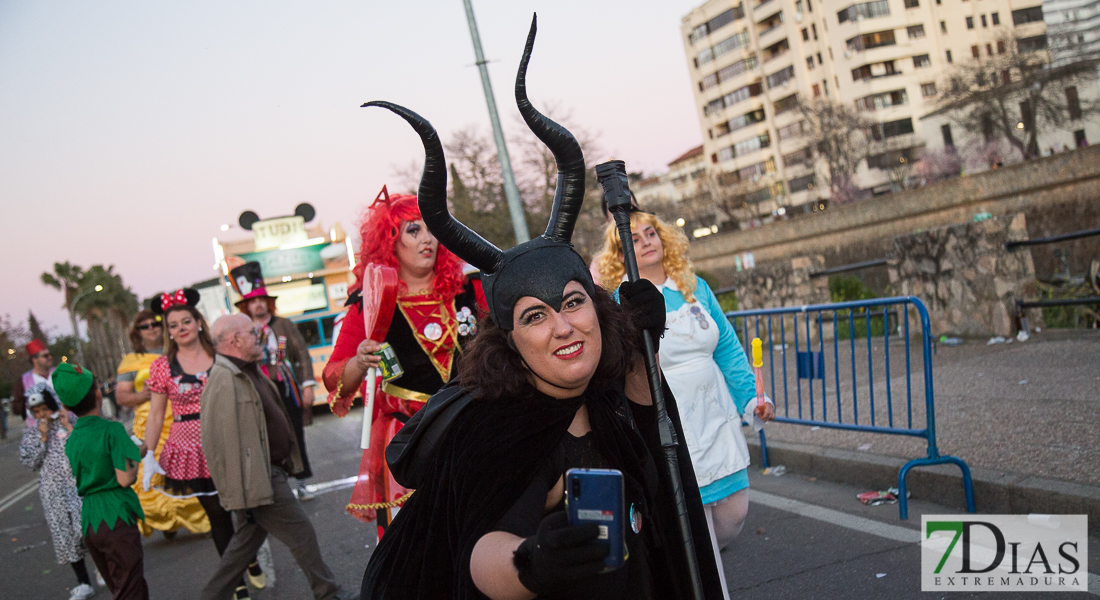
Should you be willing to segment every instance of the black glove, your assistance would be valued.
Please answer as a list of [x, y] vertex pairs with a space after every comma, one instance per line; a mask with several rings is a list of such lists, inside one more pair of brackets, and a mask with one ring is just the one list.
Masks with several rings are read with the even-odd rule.
[[599, 534], [598, 525], [591, 523], [573, 526], [569, 524], [568, 515], [563, 511], [558, 511], [543, 518], [535, 535], [524, 540], [514, 554], [513, 559], [521, 584], [530, 591], [538, 595], [545, 595], [568, 587], [582, 580], [598, 574], [605, 566], [604, 560], [610, 551], [607, 545], [595, 541]]
[[663, 295], [652, 282], [645, 279], [640, 279], [635, 282], [623, 282], [620, 286], [618, 291], [621, 302], [632, 315], [634, 325], [641, 331], [645, 330], [650, 332], [655, 352], [659, 350], [660, 339], [663, 335], [665, 329], [666, 309]]

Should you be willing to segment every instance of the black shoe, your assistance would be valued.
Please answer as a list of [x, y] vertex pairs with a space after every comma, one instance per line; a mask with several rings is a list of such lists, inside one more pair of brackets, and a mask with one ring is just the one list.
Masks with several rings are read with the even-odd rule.
[[249, 592], [246, 586], [242, 585], [236, 588], [235, 597], [236, 600], [251, 600]]

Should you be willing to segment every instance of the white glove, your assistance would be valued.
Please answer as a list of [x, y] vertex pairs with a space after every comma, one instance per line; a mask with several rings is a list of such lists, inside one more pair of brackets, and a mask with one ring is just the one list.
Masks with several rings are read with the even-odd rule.
[[143, 473], [142, 482], [142, 486], [145, 491], [149, 491], [154, 473], [164, 475], [167, 473], [161, 468], [152, 451], [146, 453], [142, 460]]
[[[754, 398], [746, 407], [746, 413], [744, 416], [749, 425], [757, 432], [761, 431], [764, 428], [765, 422], [754, 412], [757, 405], [757, 399]], [[764, 397], [764, 401], [774, 407], [774, 402], [765, 392]]]

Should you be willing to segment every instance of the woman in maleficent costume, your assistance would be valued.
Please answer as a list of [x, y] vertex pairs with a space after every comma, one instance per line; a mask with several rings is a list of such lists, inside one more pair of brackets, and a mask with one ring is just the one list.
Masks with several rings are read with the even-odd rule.
[[362, 397], [367, 397], [364, 379], [368, 368], [378, 365], [379, 344], [367, 338], [362, 311], [362, 283], [367, 264], [379, 264], [395, 268], [400, 279], [397, 306], [384, 341], [392, 347], [405, 374], [394, 380], [382, 383], [374, 401], [369, 450], [364, 451], [358, 481], [347, 510], [364, 521], [377, 520], [380, 536], [410, 491], [394, 481], [384, 460], [385, 447], [399, 429], [437, 391], [453, 376], [462, 345], [475, 334], [481, 282], [464, 277], [460, 259], [438, 243], [423, 222], [415, 195], [389, 195], [385, 187], [367, 210], [361, 229], [362, 246], [359, 264], [354, 268], [357, 281], [347, 300], [348, 310], [342, 322], [339, 336], [323, 374], [331, 408], [339, 417], [347, 414], [356, 391], [362, 388]]
[[[415, 490], [372, 555], [365, 571], [361, 599], [446, 598], [651, 598], [674, 599], [690, 597], [685, 544], [679, 534], [672, 492], [658, 465], [665, 465], [657, 431], [656, 415], [641, 358], [641, 329], [659, 334], [665, 324], [661, 294], [648, 281], [620, 286], [621, 306], [597, 285], [570, 241], [583, 198], [585, 166], [579, 145], [570, 133], [535, 110], [526, 98], [525, 75], [536, 30], [533, 22], [517, 78], [516, 97], [527, 125], [553, 151], [559, 172], [551, 220], [542, 236], [503, 252], [454, 219], [446, 210], [446, 162], [437, 134], [426, 120], [405, 108], [385, 102], [370, 102], [402, 116], [420, 135], [427, 155], [418, 198], [425, 222], [443, 245], [481, 271], [489, 311], [460, 366], [459, 381], [443, 388], [396, 436], [385, 452], [396, 480]], [[615, 468], [623, 473], [628, 558], [622, 567], [602, 574], [607, 547], [596, 542], [600, 529], [594, 524], [571, 526], [563, 510], [563, 473], [570, 468]], [[684, 443], [676, 449], [704, 598], [722, 598], [695, 478]], [[680, 421], [670, 394], [666, 406], [674, 424]]]

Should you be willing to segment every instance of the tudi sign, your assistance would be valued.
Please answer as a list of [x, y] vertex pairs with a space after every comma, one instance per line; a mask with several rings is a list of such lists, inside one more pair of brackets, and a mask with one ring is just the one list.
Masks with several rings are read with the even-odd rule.
[[304, 242], [309, 239], [305, 226], [305, 219], [301, 216], [290, 216], [257, 221], [251, 226], [254, 236], [255, 252], [277, 248], [283, 244], [299, 242]]
[[921, 569], [923, 591], [1088, 591], [1087, 552], [1087, 515], [1034, 515], [926, 515], [922, 516]]

